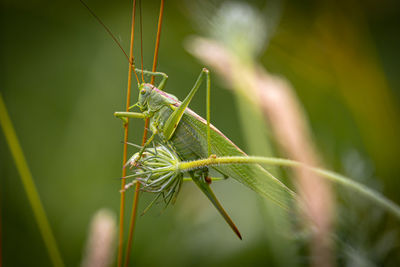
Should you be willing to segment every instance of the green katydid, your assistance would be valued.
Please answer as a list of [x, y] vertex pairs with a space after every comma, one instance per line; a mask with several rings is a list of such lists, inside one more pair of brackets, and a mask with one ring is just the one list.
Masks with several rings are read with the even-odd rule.
[[[210, 78], [209, 71], [204, 68], [201, 72], [195, 84], [185, 99], [181, 102], [174, 96], [163, 91], [168, 77], [165, 73], [157, 72], [152, 72], [135, 69], [136, 72], [148, 75], [161, 76], [162, 80], [157, 87], [147, 83], [139, 84], [139, 100], [134, 106], [138, 106], [142, 113], [134, 112], [116, 112], [113, 114], [126, 122], [128, 118], [139, 118], [143, 119], [150, 118], [150, 124], [151, 136], [135, 158], [140, 158], [146, 147], [158, 136], [161, 142], [167, 144], [183, 161], [195, 160], [209, 157], [213, 155], [218, 156], [247, 156], [244, 152], [215, 127], [210, 124]], [[282, 183], [259, 165], [242, 165], [229, 165], [213, 166], [212, 168], [226, 177], [232, 177], [255, 191], [269, 198], [284, 208], [288, 208], [289, 202], [294, 198], [294, 193]], [[196, 184], [209, 199], [237, 235], [241, 238], [239, 231], [219, 202], [210, 187], [208, 180], [208, 167], [190, 171], [189, 175]], [[206, 77], [207, 99], [207, 121], [187, 107], [201, 85]]]

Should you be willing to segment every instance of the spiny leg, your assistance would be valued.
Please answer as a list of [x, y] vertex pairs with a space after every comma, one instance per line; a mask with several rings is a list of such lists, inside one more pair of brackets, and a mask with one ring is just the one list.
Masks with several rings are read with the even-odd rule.
[[206, 178], [208, 174], [208, 171], [204, 170], [199, 170], [190, 172], [189, 173], [196, 184], [207, 197], [222, 216], [224, 219], [239, 238], [242, 239], [241, 235], [238, 229], [232, 220], [222, 206], [216, 197], [214, 193], [209, 185], [206, 181]]
[[135, 163], [140, 159], [145, 150], [147, 146], [151, 143], [158, 132], [159, 131], [154, 131], [150, 137], [142, 147], [140, 151], [139, 152], [137, 159]]
[[207, 78], [206, 84], [207, 90], [207, 94], [206, 109], [207, 115], [206, 113], [207, 123], [207, 139], [208, 153], [208, 157], [210, 157], [211, 153], [211, 141], [210, 122], [210, 92], [211, 84], [209, 71], [208, 70], [206, 74]]
[[[129, 117], [130, 118], [138, 118], [145, 119], [146, 117], [146, 115], [142, 113], [132, 112], [114, 112], [114, 116], [121, 119], [125, 123], [127, 123]], [[152, 136], [148, 139], [139, 152], [139, 157], [136, 159], [139, 160], [145, 149], [153, 140], [157, 133], [158, 133], [157, 130], [154, 130]]]
[[[185, 99], [169, 118], [165, 125], [164, 135], [167, 139], [171, 138], [179, 122], [183, 115], [185, 110], [189, 104], [195, 94], [199, 88], [204, 78], [204, 74], [206, 76], [207, 98], [206, 104], [207, 114], [207, 134], [208, 156], [211, 156], [211, 142], [210, 119], [210, 76], [209, 71], [204, 67], [194, 86]], [[232, 220], [222, 206], [211, 189], [210, 184], [212, 178], [208, 177], [208, 170], [196, 170], [189, 173], [192, 179], [196, 184], [212, 203], [228, 224], [238, 237], [242, 239], [241, 235], [238, 229]]]
[[[205, 76], [207, 76], [207, 83], [209, 86], [209, 71], [205, 68], [203, 68], [196, 82], [191, 90], [185, 99], [181, 102], [180, 106], [176, 108], [172, 114], [170, 115], [168, 119], [164, 125], [163, 134], [167, 141], [171, 138], [175, 131], [186, 109], [190, 103], [193, 98], [195, 94], [198, 90]], [[209, 149], [211, 152], [210, 140], [208, 140], [209, 145]]]
[[121, 119], [124, 123], [127, 123], [129, 117], [130, 118], [136, 118], [145, 119], [146, 117], [146, 115], [142, 113], [132, 112], [114, 112], [114, 116]]

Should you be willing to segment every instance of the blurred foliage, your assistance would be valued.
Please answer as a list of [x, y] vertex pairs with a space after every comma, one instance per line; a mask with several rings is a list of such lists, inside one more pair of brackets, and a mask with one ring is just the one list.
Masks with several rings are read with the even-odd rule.
[[[128, 63], [111, 39], [78, 1], [19, 1], [1, 0], [0, 87], [67, 266], [80, 264], [91, 217], [99, 209], [105, 207], [118, 212], [123, 133], [121, 122], [112, 116], [113, 111], [124, 109]], [[399, 100], [400, 94], [400, 57], [399, 48], [400, 4], [396, 0], [372, 1], [288, 1], [282, 3], [279, 23], [260, 59], [269, 71], [283, 76], [290, 80], [308, 113], [316, 142], [327, 166], [379, 190], [399, 204], [400, 168], [397, 157], [400, 146]], [[270, 248], [268, 222], [260, 211], [260, 203], [253, 193], [233, 181], [214, 184], [216, 193], [244, 235], [244, 240], [239, 242], [199, 190], [192, 184], [185, 184], [175, 206], [164, 211], [161, 206], [138, 218], [132, 263], [145, 266], [238, 266], [279, 265], [274, 248]], [[366, 266], [365, 260], [372, 265], [396, 266], [399, 255], [398, 222], [386, 214], [375, 213], [370, 204], [346, 192], [340, 198], [342, 205], [337, 216], [338, 261], [339, 265]], [[4, 266], [49, 266], [50, 262], [4, 138], [0, 138], [0, 194], [3, 260]], [[201, 32], [192, 13], [196, 7], [191, 1], [167, 1], [161, 40], [158, 69], [169, 74], [167, 91], [182, 99], [191, 88], [202, 67], [183, 49], [182, 43], [187, 36]], [[246, 145], [240, 127], [233, 96], [222, 88], [227, 87], [212, 75], [212, 123], [246, 151]], [[128, 49], [131, 5], [130, 1], [88, 1], [89, 5], [121, 41], [122, 45]], [[150, 69], [152, 60], [158, 13], [158, 1], [143, 1], [143, 36], [145, 68]], [[190, 108], [205, 115], [205, 92], [200, 90]], [[131, 124], [131, 142], [139, 143], [143, 123], [135, 121]], [[300, 266], [308, 264], [307, 254], [300, 241], [298, 248]], [[142, 195], [140, 211], [146, 206], [152, 196]], [[139, 38], [136, 34], [135, 55], [139, 58]], [[259, 10], [264, 7], [263, 1], [251, 1]], [[132, 193], [127, 192], [128, 210]]]

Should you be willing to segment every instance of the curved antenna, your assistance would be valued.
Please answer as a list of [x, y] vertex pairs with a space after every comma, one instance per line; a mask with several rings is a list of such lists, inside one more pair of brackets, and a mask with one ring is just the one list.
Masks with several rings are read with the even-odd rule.
[[[107, 32], [118, 46], [123, 53], [125, 57], [128, 61], [133, 67], [132, 68], [135, 73], [136, 78], [138, 83], [140, 83], [139, 79], [135, 70], [134, 57], [132, 56], [130, 60], [130, 58], [125, 51], [120, 43], [116, 38], [115, 36], [111, 31], [102, 21], [91, 9], [83, 0], [79, 0], [81, 3], [90, 13], [100, 24]], [[132, 15], [135, 16], [135, 14]]]

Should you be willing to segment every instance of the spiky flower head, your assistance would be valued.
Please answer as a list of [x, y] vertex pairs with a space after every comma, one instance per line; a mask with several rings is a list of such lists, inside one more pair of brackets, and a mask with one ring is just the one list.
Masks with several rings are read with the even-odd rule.
[[160, 144], [154, 147], [145, 149], [141, 157], [139, 159], [139, 153], [136, 153], [128, 160], [127, 165], [137, 167], [133, 169], [134, 174], [127, 177], [134, 177], [136, 181], [142, 185], [141, 190], [146, 192], [159, 193], [168, 202], [179, 192], [183, 179], [183, 175], [177, 166], [180, 161], [180, 159], [171, 147], [163, 144]]

